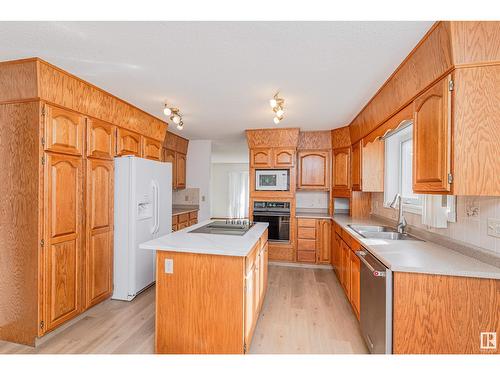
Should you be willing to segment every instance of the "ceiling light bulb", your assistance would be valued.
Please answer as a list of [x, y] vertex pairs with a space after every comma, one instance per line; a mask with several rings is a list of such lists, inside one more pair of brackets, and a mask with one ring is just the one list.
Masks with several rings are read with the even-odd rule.
[[177, 115], [175, 115], [172, 119], [172, 120], [175, 124], [179, 124], [181, 120], [181, 118]]
[[164, 110], [164, 114], [167, 116], [170, 116], [172, 112], [171, 109], [166, 106], [165, 106]]
[[183, 123], [181, 120], [180, 122], [177, 126], [178, 131], [179, 130], [182, 130], [183, 128]]
[[275, 124], [277, 124], [281, 121], [280, 120], [278, 117], [274, 117], [273, 120]]
[[284, 114], [284, 110], [281, 108], [276, 111], [276, 116], [278, 117], [282, 117]]
[[273, 100], [272, 98], [269, 102], [271, 107], [274, 108], [277, 106], [277, 100], [273, 98]]

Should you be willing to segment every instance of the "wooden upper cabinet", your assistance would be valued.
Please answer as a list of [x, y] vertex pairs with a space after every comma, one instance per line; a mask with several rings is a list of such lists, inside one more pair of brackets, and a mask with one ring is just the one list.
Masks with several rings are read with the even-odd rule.
[[255, 168], [269, 168], [273, 166], [273, 162], [272, 157], [273, 157], [273, 153], [271, 148], [267, 148], [263, 149], [250, 149], [250, 167]]
[[113, 286], [113, 194], [114, 167], [113, 161], [87, 159], [86, 183], [87, 187], [87, 201], [86, 208], [87, 222], [86, 235], [85, 272], [85, 307], [87, 308], [107, 298], [112, 294]]
[[384, 180], [385, 158], [385, 142], [379, 138], [373, 141], [363, 144], [362, 153], [362, 160], [361, 162], [362, 166], [361, 170], [362, 190], [364, 192], [384, 192]]
[[295, 158], [295, 150], [293, 149], [284, 149], [276, 148], [278, 149], [274, 149], [274, 153], [273, 166], [276, 168], [288, 168], [293, 167]]
[[45, 121], [44, 128], [45, 132], [45, 150], [61, 153], [77, 155], [82, 155], [84, 142], [85, 120], [84, 116], [72, 111], [52, 106], [44, 105]]
[[317, 244], [316, 248], [317, 252], [317, 263], [330, 264], [331, 260], [331, 221], [327, 219], [317, 220]]
[[147, 137], [142, 137], [142, 157], [149, 159], [156, 160], [160, 161], [161, 159], [162, 147], [161, 142], [155, 140]]
[[332, 189], [335, 196], [349, 196], [351, 187], [350, 182], [350, 166], [351, 148], [349, 147], [333, 149], [333, 166]]
[[76, 316], [81, 310], [81, 282], [83, 202], [83, 181], [82, 158], [73, 156], [53, 154], [46, 154], [44, 177], [45, 190], [44, 201], [45, 212], [44, 217], [44, 259], [45, 271], [43, 300], [45, 316], [43, 331], [45, 332], [54, 328]]
[[417, 98], [414, 102], [413, 149], [413, 191], [420, 193], [447, 193], [452, 189], [449, 181], [451, 171], [451, 92], [450, 87], [451, 75], [437, 83]]
[[119, 156], [128, 155], [132, 155], [140, 157], [141, 156], [141, 135], [121, 128], [117, 128], [117, 148], [116, 155]]
[[97, 158], [101, 159], [112, 160], [114, 156], [116, 147], [116, 127], [103, 121], [95, 119], [87, 118], [87, 151], [86, 153], [87, 157]]
[[362, 140], [352, 145], [351, 169], [351, 182], [352, 190], [361, 191], [362, 183]]
[[177, 189], [176, 180], [176, 164], [175, 151], [165, 148], [163, 148], [163, 155], [162, 159], [164, 162], [168, 162], [172, 164], [172, 185], [173, 189]]
[[299, 189], [310, 189], [327, 190], [330, 186], [329, 181], [330, 177], [329, 168], [329, 151], [298, 151], [298, 181], [297, 185]]
[[175, 176], [176, 178], [176, 184], [175, 184], [177, 189], [184, 189], [186, 186], [186, 154], [176, 153], [175, 158], [176, 156], [176, 168], [175, 166], [176, 172]]

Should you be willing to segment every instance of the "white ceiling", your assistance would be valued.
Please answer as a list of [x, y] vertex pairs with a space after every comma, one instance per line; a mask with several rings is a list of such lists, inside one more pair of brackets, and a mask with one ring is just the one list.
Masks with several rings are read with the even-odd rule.
[[164, 118], [162, 111], [165, 100], [179, 107], [184, 115], [185, 129], [180, 133], [171, 125], [171, 130], [191, 139], [209, 139], [226, 142], [243, 138], [245, 128], [276, 127], [268, 101], [278, 88], [286, 101], [285, 119], [279, 126], [315, 130], [335, 128], [349, 123], [428, 30], [434, 22], [0, 22], [0, 60], [4, 60], [38, 56], [132, 103], [157, 117]]

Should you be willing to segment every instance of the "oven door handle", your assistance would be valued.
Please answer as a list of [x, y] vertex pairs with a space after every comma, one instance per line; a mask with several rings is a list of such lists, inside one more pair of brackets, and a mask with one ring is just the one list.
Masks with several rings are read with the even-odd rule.
[[355, 253], [368, 269], [369, 269], [373, 276], [378, 277], [385, 277], [386, 275], [387, 274], [383, 271], [379, 271], [375, 270], [371, 264], [365, 259], [366, 252], [364, 251], [356, 251], [356, 253]]
[[277, 213], [263, 212], [255, 212], [254, 210], [254, 216], [274, 216], [272, 217], [280, 216], [289, 218], [290, 216], [290, 214], [288, 213], [281, 213], [275, 212]]

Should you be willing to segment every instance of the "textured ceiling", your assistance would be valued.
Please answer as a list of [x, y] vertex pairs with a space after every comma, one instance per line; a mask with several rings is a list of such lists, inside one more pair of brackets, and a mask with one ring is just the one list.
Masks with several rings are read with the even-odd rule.
[[0, 22], [1, 60], [38, 56], [130, 102], [157, 117], [164, 118], [162, 111], [165, 100], [178, 107], [184, 114], [185, 129], [180, 133], [171, 125], [171, 130], [191, 139], [209, 139], [225, 142], [243, 138], [245, 128], [276, 127], [268, 101], [278, 88], [286, 101], [285, 120], [278, 126], [317, 130], [335, 128], [349, 123], [417, 43], [431, 26], [432, 22], [385, 22]]

